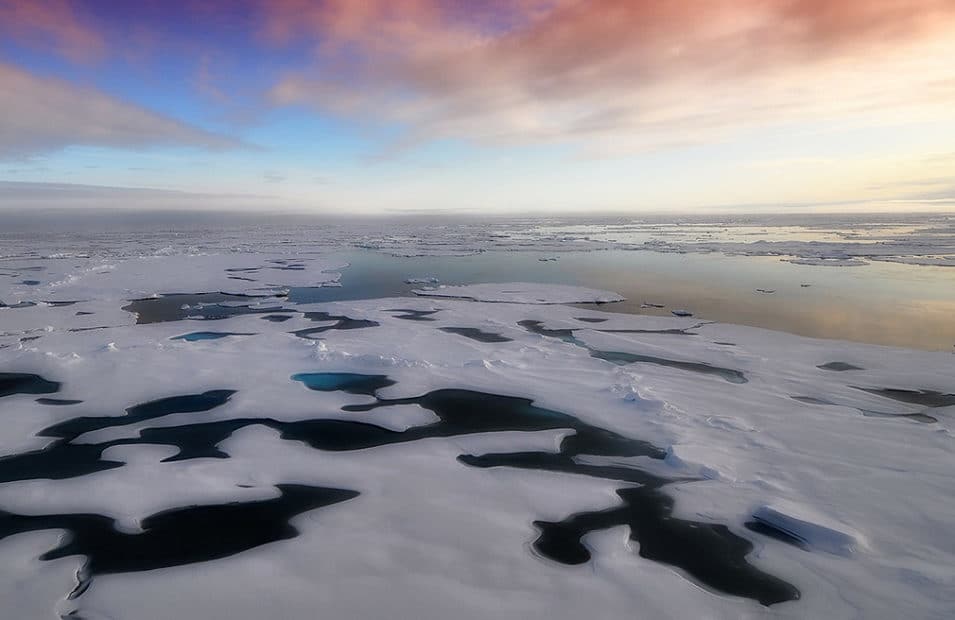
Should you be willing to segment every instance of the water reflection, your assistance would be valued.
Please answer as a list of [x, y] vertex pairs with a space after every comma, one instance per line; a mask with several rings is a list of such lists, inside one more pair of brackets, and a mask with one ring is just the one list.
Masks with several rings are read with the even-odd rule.
[[[768, 328], [813, 337], [848, 340], [951, 352], [955, 339], [955, 269], [872, 262], [869, 266], [849, 268], [797, 265], [766, 256], [725, 256], [721, 254], [672, 254], [644, 251], [600, 251], [560, 253], [558, 262], [542, 262], [537, 259], [551, 254], [531, 252], [487, 252], [471, 256], [397, 258], [369, 250], [337, 254], [352, 266], [342, 271], [342, 287], [292, 289], [289, 302], [331, 301], [392, 296], [410, 296], [418, 286], [404, 283], [409, 276], [426, 273], [449, 285], [484, 282], [521, 281], [570, 284], [613, 290], [628, 298], [624, 302], [600, 305], [600, 311], [669, 316], [672, 309], [685, 308], [703, 319]], [[771, 295], [756, 292], [759, 288], [776, 291]], [[664, 307], [642, 306], [648, 301]]]

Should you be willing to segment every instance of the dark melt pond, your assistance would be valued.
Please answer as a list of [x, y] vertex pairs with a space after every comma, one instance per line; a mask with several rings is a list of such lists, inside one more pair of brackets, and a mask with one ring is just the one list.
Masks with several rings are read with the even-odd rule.
[[354, 490], [296, 485], [277, 485], [281, 495], [275, 499], [247, 502], [234, 502], [218, 505], [177, 508], [150, 516], [142, 521], [142, 532], [131, 534], [117, 530], [111, 518], [93, 514], [23, 515], [0, 511], [0, 540], [19, 533], [53, 529], [69, 531], [58, 547], [39, 556], [42, 561], [71, 556], [83, 556], [87, 561], [77, 575], [78, 585], [69, 598], [76, 598], [91, 586], [93, 577], [105, 574], [146, 571], [224, 558], [266, 544], [295, 537], [300, 532], [290, 524], [291, 519], [304, 512], [346, 501], [359, 495]]
[[483, 343], [500, 343], [514, 341], [512, 339], [496, 333], [484, 331], [478, 328], [464, 327], [440, 327], [441, 331], [458, 335]]
[[0, 372], [0, 397], [8, 396], [16, 394], [46, 394], [58, 392], [61, 383], [47, 380], [35, 374], [23, 373]]
[[845, 362], [835, 361], [819, 365], [816, 367], [821, 369], [838, 372], [842, 372], [856, 370], [863, 370], [863, 368]]
[[[534, 405], [530, 399], [459, 389], [441, 389], [407, 398], [382, 398], [377, 391], [396, 384], [389, 376], [343, 373], [301, 373], [291, 377], [313, 391], [339, 391], [373, 397], [373, 402], [343, 406], [342, 411], [361, 412], [413, 404], [433, 412], [439, 421], [398, 431], [365, 422], [319, 418], [295, 421], [258, 417], [208, 419], [203, 413], [224, 405], [235, 392], [227, 389], [173, 396], [132, 406], [121, 416], [82, 416], [60, 422], [38, 433], [55, 441], [46, 448], [0, 458], [0, 482], [34, 479], [64, 479], [124, 466], [121, 462], [103, 460], [103, 452], [114, 445], [174, 445], [180, 452], [165, 461], [230, 457], [217, 446], [239, 429], [257, 425], [275, 429], [283, 439], [303, 443], [318, 450], [351, 451], [416, 441], [502, 431], [532, 432], [561, 429], [570, 431], [555, 451], [537, 451], [458, 456], [460, 463], [479, 468], [508, 467], [586, 476], [623, 483], [618, 492], [622, 506], [570, 515], [559, 521], [535, 521], [539, 534], [533, 546], [539, 555], [567, 565], [587, 562], [592, 554], [581, 541], [590, 532], [627, 524], [643, 558], [677, 567], [702, 586], [769, 605], [799, 598], [797, 588], [755, 567], [747, 559], [754, 545], [722, 525], [676, 517], [666, 487], [691, 479], [662, 477], [634, 464], [592, 464], [593, 458], [632, 457], [660, 460], [666, 452], [654, 444], [590, 424], [572, 415]], [[147, 570], [223, 558], [257, 546], [298, 535], [288, 520], [303, 512], [356, 497], [356, 490], [279, 484], [279, 499], [173, 509], [145, 519], [142, 533], [128, 534], [116, 530], [110, 518], [92, 514], [23, 515], [0, 511], [0, 539], [17, 533], [58, 528], [71, 533], [58, 547], [43, 556], [43, 560], [81, 554], [89, 560], [79, 575], [78, 597], [98, 574]], [[73, 443], [83, 434], [110, 427], [125, 426], [185, 412], [202, 416], [194, 423], [145, 428], [134, 437], [123, 437], [99, 443]], [[16, 389], [53, 389], [56, 384], [31, 375], [5, 376]], [[580, 455], [591, 456], [591, 464], [577, 462]]]
[[194, 332], [170, 338], [172, 340], [182, 340], [190, 342], [212, 340], [216, 340], [231, 336], [248, 336], [255, 335], [254, 333], [222, 332], [201, 331], [199, 332]]
[[[261, 296], [229, 294], [216, 292], [166, 294], [156, 297], [133, 300], [121, 309], [137, 314], [137, 324], [146, 324], [195, 318], [201, 320], [214, 320], [248, 314], [270, 314], [285, 310], [275, 300], [274, 296]], [[266, 300], [275, 304], [268, 307], [249, 307]]]

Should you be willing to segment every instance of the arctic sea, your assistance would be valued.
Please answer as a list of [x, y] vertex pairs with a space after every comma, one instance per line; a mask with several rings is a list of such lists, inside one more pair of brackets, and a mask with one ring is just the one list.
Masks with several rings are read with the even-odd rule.
[[0, 237], [0, 596], [10, 617], [116, 619], [311, 617], [481, 618], [495, 617], [940, 618], [950, 615], [954, 592], [955, 462], [955, 219], [948, 216], [742, 216], [677, 220], [658, 218], [287, 220], [216, 214], [149, 221], [146, 216], [78, 227], [62, 213], [54, 219], [7, 216]]

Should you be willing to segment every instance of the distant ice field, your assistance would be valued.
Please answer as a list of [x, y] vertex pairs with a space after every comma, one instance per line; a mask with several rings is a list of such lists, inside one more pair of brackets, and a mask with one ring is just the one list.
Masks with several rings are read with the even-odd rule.
[[[955, 606], [955, 441], [955, 338], [944, 322], [955, 304], [954, 269], [936, 264], [952, 254], [948, 219], [852, 222], [824, 229], [813, 223], [502, 222], [391, 227], [386, 235], [369, 223], [320, 227], [0, 235], [0, 599], [11, 618], [314, 618], [624, 618], [947, 618]], [[785, 254], [767, 255], [760, 240], [786, 244]]]

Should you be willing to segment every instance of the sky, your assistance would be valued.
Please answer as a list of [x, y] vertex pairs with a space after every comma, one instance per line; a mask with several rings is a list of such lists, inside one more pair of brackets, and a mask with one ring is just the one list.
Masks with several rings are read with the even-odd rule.
[[0, 0], [0, 208], [230, 209], [344, 214], [459, 212], [464, 213], [862, 211], [955, 211], [955, 0], [231, 0]]

